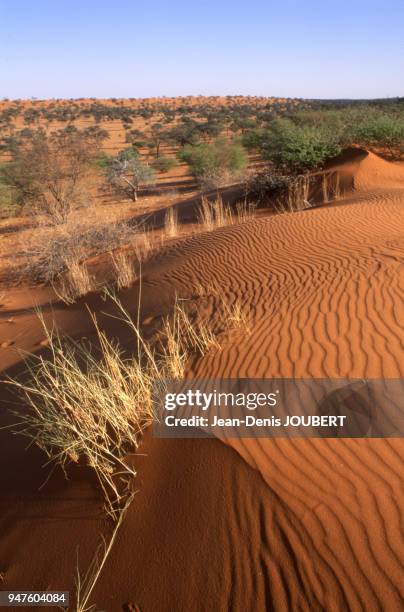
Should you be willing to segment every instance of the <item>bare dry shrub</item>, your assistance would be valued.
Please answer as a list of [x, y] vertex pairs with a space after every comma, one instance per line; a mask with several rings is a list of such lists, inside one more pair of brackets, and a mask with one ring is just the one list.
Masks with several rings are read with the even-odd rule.
[[73, 266], [78, 265], [88, 258], [117, 248], [132, 241], [136, 235], [136, 228], [123, 221], [112, 223], [93, 224], [83, 223], [74, 219], [61, 226], [39, 229], [30, 236], [30, 240], [21, 245], [20, 254], [25, 260], [21, 275], [35, 282], [51, 283], [62, 274], [70, 270]]
[[75, 207], [82, 204], [85, 181], [91, 172], [93, 164], [99, 152], [104, 135], [100, 132], [81, 131], [74, 127], [70, 127], [48, 134], [44, 129], [38, 129], [23, 136], [21, 132], [9, 141], [9, 152], [12, 160], [2, 168], [3, 180], [13, 191], [19, 204], [47, 216], [54, 224], [64, 224]]
[[232, 184], [241, 183], [247, 181], [250, 173], [245, 168], [238, 171], [224, 170], [215, 169], [205, 173], [197, 179], [202, 189], [209, 190], [217, 189], [228, 186]]
[[295, 175], [285, 175], [269, 172], [259, 173], [252, 178], [247, 186], [249, 197], [254, 199], [258, 205], [267, 206], [269, 203], [279, 213], [291, 213], [312, 207], [311, 194], [317, 192], [318, 185], [320, 186], [322, 195], [321, 202], [326, 203], [341, 198], [341, 184], [339, 172], [334, 170], [320, 173]]

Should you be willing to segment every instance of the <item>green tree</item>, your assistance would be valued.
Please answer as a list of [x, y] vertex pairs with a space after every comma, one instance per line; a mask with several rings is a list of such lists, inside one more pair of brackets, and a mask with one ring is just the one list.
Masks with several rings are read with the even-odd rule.
[[181, 122], [176, 125], [168, 131], [167, 135], [170, 142], [183, 147], [188, 144], [195, 144], [198, 140], [198, 132], [199, 126], [198, 122], [191, 118], [187, 116], [181, 118]]
[[151, 142], [149, 143], [150, 147], [149, 148], [155, 152], [155, 157], [159, 159], [160, 152], [160, 148], [162, 144], [167, 138], [167, 133], [163, 124], [159, 123], [155, 123], [151, 125], [150, 132]]
[[241, 140], [244, 147], [248, 150], [260, 150], [262, 146], [263, 140], [265, 140], [265, 131], [258, 128], [250, 129], [245, 131], [242, 135]]

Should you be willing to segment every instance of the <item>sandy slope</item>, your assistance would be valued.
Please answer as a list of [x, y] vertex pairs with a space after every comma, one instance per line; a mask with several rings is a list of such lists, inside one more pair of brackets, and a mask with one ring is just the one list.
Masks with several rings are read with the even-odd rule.
[[[231, 442], [238, 454], [217, 441], [161, 441], [149, 439], [144, 447], [150, 456], [141, 465], [141, 491], [95, 599], [108, 610], [118, 610], [129, 600], [139, 604], [143, 612], [173, 610], [335, 610], [400, 610], [403, 602], [402, 475], [404, 448], [401, 440], [245, 440]], [[188, 299], [191, 307], [220, 327], [221, 294], [230, 302], [240, 301], [250, 318], [251, 335], [238, 331], [222, 335], [223, 348], [192, 364], [192, 374], [207, 376], [396, 377], [404, 375], [403, 326], [404, 169], [368, 154], [344, 165], [343, 172], [352, 175], [353, 189], [342, 202], [302, 212], [257, 220], [187, 239], [166, 249], [147, 268], [142, 288], [144, 315], [159, 317], [168, 311], [176, 293]], [[82, 533], [85, 550], [95, 541], [99, 508], [87, 481], [74, 476], [68, 486], [60, 482], [38, 497], [32, 493], [40, 471], [33, 454], [31, 461], [32, 474], [20, 491], [10, 477], [5, 480], [3, 503], [8, 509], [3, 523], [6, 535], [0, 550], [0, 561], [6, 565], [4, 589], [23, 582], [61, 584], [60, 574], [39, 548], [48, 530], [66, 546], [65, 571], [71, 577], [71, 548]], [[74, 521], [58, 524], [58, 499], [69, 517], [69, 504], [78, 505]], [[78, 327], [85, 329], [81, 304], [70, 310], [64, 325], [71, 330], [75, 316], [80, 314]], [[1, 465], [20, 451], [14, 440], [2, 454]], [[36, 562], [33, 567], [17, 548], [22, 541]], [[124, 303], [135, 305], [137, 287], [123, 294]], [[61, 555], [58, 543], [49, 548], [52, 560]], [[38, 342], [40, 333], [37, 329], [26, 343]], [[15, 497], [23, 497], [24, 506], [18, 506]]]
[[[251, 315], [252, 335], [232, 334], [226, 339], [222, 350], [204, 358], [193, 370], [196, 376], [246, 377], [401, 377], [404, 370], [404, 313], [403, 290], [404, 216], [404, 171], [370, 154], [352, 165], [354, 191], [347, 200], [335, 205], [291, 215], [252, 221], [242, 226], [227, 228], [190, 240], [173, 251], [169, 271], [157, 277], [159, 285], [176, 283], [181, 295], [190, 279], [207, 287], [215, 285], [230, 302], [239, 300]], [[401, 440], [333, 440], [327, 441], [244, 440], [232, 443], [244, 459], [259, 470], [270, 488], [289, 510], [283, 519], [296, 562], [285, 571], [289, 591], [294, 594], [296, 606], [303, 590], [311, 606], [359, 606], [359, 601], [367, 609], [397, 609], [402, 596], [403, 554], [401, 525], [402, 489], [400, 483], [404, 450]], [[201, 301], [206, 317], [217, 317], [221, 299], [213, 295]]]

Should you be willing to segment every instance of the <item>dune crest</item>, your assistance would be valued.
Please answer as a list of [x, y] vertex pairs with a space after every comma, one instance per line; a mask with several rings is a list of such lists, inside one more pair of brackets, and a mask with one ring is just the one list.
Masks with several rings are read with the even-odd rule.
[[327, 170], [338, 170], [346, 177], [351, 178], [353, 189], [356, 192], [375, 190], [380, 191], [398, 188], [404, 188], [404, 167], [402, 163], [393, 163], [386, 160], [371, 152], [359, 147], [350, 147], [344, 151], [327, 165]]

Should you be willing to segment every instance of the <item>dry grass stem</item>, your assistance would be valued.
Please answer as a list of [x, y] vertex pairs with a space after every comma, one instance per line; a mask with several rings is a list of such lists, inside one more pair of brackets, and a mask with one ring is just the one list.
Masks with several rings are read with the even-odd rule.
[[77, 560], [76, 587], [77, 601], [76, 612], [92, 612], [96, 608], [95, 604], [89, 605], [89, 600], [96, 585], [114, 544], [119, 530], [122, 524], [126, 514], [134, 498], [133, 492], [126, 501], [125, 505], [119, 513], [119, 516], [115, 524], [110, 538], [108, 544], [104, 536], [102, 536], [102, 541], [96, 551], [83, 577], [80, 574], [78, 559]]

